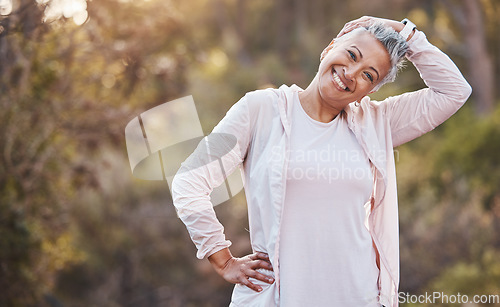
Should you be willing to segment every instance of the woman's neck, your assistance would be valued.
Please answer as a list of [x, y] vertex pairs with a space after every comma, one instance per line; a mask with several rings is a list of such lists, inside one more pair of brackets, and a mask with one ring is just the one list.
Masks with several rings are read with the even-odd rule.
[[303, 108], [308, 115], [315, 120], [322, 122], [327, 123], [333, 120], [341, 111], [334, 108], [328, 105], [322, 98], [318, 90], [317, 81], [317, 76], [313, 81], [304, 91], [298, 93], [300, 102]]

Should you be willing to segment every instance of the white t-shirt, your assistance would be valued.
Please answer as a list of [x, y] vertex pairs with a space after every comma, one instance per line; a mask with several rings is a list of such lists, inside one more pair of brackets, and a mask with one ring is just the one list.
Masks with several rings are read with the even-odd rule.
[[298, 99], [294, 99], [292, 114], [292, 127], [290, 145], [290, 161], [287, 173], [287, 182], [280, 242], [280, 270], [281, 274], [280, 295], [280, 303], [281, 307], [326, 306], [354, 306], [358, 307], [379, 306], [377, 281], [379, 272], [376, 263], [376, 257], [370, 234], [364, 223], [366, 216], [364, 205], [369, 199], [373, 185], [373, 177], [368, 159], [355, 137], [348, 127], [346, 119], [341, 113], [332, 121], [328, 123], [319, 122], [309, 117], [302, 107]]

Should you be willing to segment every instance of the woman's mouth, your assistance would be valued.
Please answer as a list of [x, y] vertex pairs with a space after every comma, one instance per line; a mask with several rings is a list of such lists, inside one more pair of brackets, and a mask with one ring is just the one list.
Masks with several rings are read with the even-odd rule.
[[339, 88], [340, 89], [344, 91], [349, 91], [349, 89], [342, 81], [339, 76], [333, 68], [332, 69], [332, 79], [335, 85], [337, 85]]

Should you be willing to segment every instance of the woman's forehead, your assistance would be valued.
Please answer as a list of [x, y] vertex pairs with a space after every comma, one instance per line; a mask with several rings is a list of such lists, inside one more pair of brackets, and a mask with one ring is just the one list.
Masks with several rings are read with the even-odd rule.
[[385, 75], [389, 70], [391, 66], [391, 60], [388, 52], [384, 46], [375, 36], [365, 29], [356, 29], [354, 33], [348, 33], [349, 36], [342, 39], [338, 45], [339, 48], [353, 48], [357, 49], [362, 61], [367, 62], [372, 66], [376, 67], [376, 69], [380, 71], [381, 75]]
[[377, 56], [385, 56], [386, 54], [388, 60], [390, 61], [388, 52], [384, 46], [374, 35], [369, 32], [365, 30], [359, 30], [345, 38], [345, 39], [341, 40], [339, 46], [345, 46], [343, 47], [351, 46], [355, 46], [360, 49], [363, 54], [369, 55], [373, 54]]

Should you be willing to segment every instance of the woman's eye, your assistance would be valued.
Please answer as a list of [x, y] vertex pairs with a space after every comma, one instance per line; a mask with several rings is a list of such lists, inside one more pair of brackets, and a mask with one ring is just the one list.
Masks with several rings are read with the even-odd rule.
[[365, 74], [370, 81], [371, 82], [373, 82], [373, 76], [369, 73], [365, 72]]
[[351, 58], [355, 61], [356, 61], [356, 56], [352, 51], [348, 51], [349, 54]]

